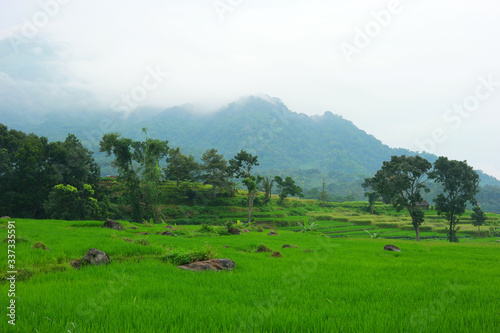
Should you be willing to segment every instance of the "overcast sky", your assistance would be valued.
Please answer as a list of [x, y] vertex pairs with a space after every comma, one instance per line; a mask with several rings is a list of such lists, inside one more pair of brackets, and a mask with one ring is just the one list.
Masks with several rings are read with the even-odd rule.
[[243, 96], [261, 93], [280, 98], [292, 111], [308, 114], [321, 114], [328, 110], [342, 116], [391, 147], [402, 147], [467, 161], [475, 167], [500, 178], [500, 155], [497, 150], [500, 139], [500, 3], [489, 0], [392, 1], [354, 0], [321, 1], [317, 0], [164, 0], [124, 1], [66, 0], [16, 1], [0, 0], [0, 39], [1, 45], [0, 86], [4, 91], [0, 98], [10, 98], [10, 102], [37, 96], [36, 106], [57, 109], [58, 104], [76, 104], [89, 108], [123, 108], [123, 94], [134, 95], [128, 105], [168, 107], [185, 103], [198, 103], [211, 110]]

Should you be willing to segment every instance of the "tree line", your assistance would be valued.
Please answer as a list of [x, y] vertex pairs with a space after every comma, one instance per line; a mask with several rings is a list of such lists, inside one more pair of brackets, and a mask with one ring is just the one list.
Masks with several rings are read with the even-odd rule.
[[481, 225], [486, 219], [484, 213], [477, 203], [476, 196], [479, 190], [479, 176], [466, 161], [449, 160], [445, 157], [439, 157], [433, 164], [419, 156], [402, 156], [392, 156], [390, 161], [385, 161], [382, 166], [373, 177], [365, 179], [362, 186], [368, 191], [367, 194], [371, 208], [377, 198], [382, 197], [386, 203], [390, 203], [399, 211], [406, 209], [411, 217], [417, 240], [420, 241], [420, 226], [424, 221], [425, 214], [421, 207], [422, 198], [421, 191], [429, 192], [426, 182], [432, 180], [442, 187], [442, 191], [433, 199], [438, 215], [443, 215], [449, 223], [449, 228], [447, 237], [450, 242], [459, 242], [456, 234], [460, 217], [465, 211], [468, 203], [474, 206], [474, 212], [471, 217], [475, 226]]
[[[159, 222], [164, 218], [159, 200], [161, 184], [165, 179], [175, 182], [178, 194], [182, 196], [190, 191], [190, 187], [183, 187], [187, 183], [200, 182], [211, 187], [209, 194], [212, 200], [221, 195], [234, 196], [236, 192], [236, 179], [248, 190], [248, 222], [250, 220], [257, 190], [262, 189], [264, 196], [263, 204], [270, 202], [273, 185], [277, 185], [280, 204], [289, 195], [302, 196], [302, 189], [296, 185], [291, 177], [263, 177], [253, 174], [253, 168], [259, 165], [258, 158], [242, 150], [228, 161], [215, 149], [208, 149], [201, 158], [201, 163], [196, 162], [194, 157], [183, 155], [179, 148], [169, 148], [168, 141], [149, 138], [147, 128], [142, 128], [146, 139], [138, 141], [123, 137], [118, 133], [109, 133], [104, 135], [99, 142], [100, 151], [114, 157], [112, 166], [118, 170], [118, 182], [120, 186], [120, 204], [127, 208], [125, 217], [136, 222], [150, 221]], [[49, 142], [46, 138], [9, 129], [0, 123], [0, 199], [2, 203], [0, 207], [0, 216], [6, 215], [33, 218], [80, 219], [100, 219], [112, 217], [113, 213], [110, 209], [110, 199], [105, 195], [100, 183], [100, 169], [93, 157], [93, 153], [82, 146], [81, 142], [73, 135], [69, 134], [64, 142]], [[166, 167], [160, 167], [165, 161]]]

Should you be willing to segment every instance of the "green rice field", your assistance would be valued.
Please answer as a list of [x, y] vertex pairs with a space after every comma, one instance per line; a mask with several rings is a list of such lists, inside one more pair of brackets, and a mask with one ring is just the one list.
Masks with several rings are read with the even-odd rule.
[[[222, 226], [176, 225], [172, 231], [176, 237], [157, 234], [166, 230], [166, 224], [150, 226], [123, 222], [124, 231], [101, 228], [102, 221], [15, 220], [16, 242], [15, 326], [8, 324], [9, 291], [6, 241], [2, 243], [4, 256], [0, 263], [3, 318], [0, 322], [0, 332], [341, 332], [500, 332], [500, 244], [497, 238], [462, 238], [460, 243], [449, 243], [442, 239], [424, 239], [420, 242], [406, 239], [372, 239], [366, 231], [382, 230], [382, 235], [414, 236], [414, 231], [400, 229], [410, 222], [403, 216], [365, 214], [353, 208], [339, 206], [319, 211], [302, 207], [293, 214], [290, 209], [274, 215], [269, 212], [256, 212], [255, 217], [270, 224], [292, 217], [311, 218], [318, 223], [318, 231], [299, 233], [293, 223], [283, 227], [270, 226], [280, 235], [268, 236], [269, 227], [262, 223], [263, 233], [255, 226], [237, 236], [224, 234]], [[229, 258], [237, 264], [235, 270], [216, 272], [194, 272], [181, 270], [168, 259], [170, 253], [185, 255], [198, 252], [208, 253], [213, 258]], [[113, 262], [106, 266], [83, 266], [79, 269], [73, 268], [70, 263], [81, 258], [91, 247], [107, 252]], [[430, 218], [426, 224], [432, 227], [421, 235], [443, 236], [441, 220]], [[262, 244], [283, 255], [276, 259], [268, 252], [257, 253], [256, 248]], [[1, 220], [1, 240], [8, 237], [7, 220]], [[386, 244], [396, 244], [403, 252], [383, 251]], [[371, 224], [360, 225], [360, 221], [369, 219]], [[379, 228], [376, 223], [394, 224]], [[233, 209], [236, 218], [243, 213]], [[282, 248], [286, 243], [292, 247]]]

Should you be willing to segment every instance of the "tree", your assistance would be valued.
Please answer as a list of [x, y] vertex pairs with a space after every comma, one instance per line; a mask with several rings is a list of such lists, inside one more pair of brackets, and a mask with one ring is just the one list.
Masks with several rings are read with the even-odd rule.
[[197, 178], [200, 169], [200, 165], [195, 161], [192, 155], [187, 156], [181, 153], [179, 147], [170, 150], [166, 160], [167, 166], [164, 170], [167, 179], [176, 181], [176, 187], [179, 188], [180, 182], [183, 181], [195, 181]]
[[94, 195], [94, 191], [90, 185], [84, 184], [83, 189], [80, 190], [70, 185], [59, 184], [54, 186], [47, 199], [44, 203], [44, 208], [49, 217], [53, 219], [74, 220], [82, 220], [98, 218], [98, 213], [99, 207], [96, 199], [91, 196]]
[[263, 202], [264, 204], [271, 200], [271, 196], [272, 188], [274, 184], [274, 179], [271, 179], [271, 178], [267, 176], [262, 179], [263, 188], [265, 195], [264, 193], [264, 198]]
[[247, 223], [251, 223], [251, 215], [258, 184], [262, 181], [262, 177], [260, 176], [254, 177], [256, 176], [251, 176], [242, 180], [243, 184], [247, 187], [248, 193], [248, 198], [249, 208], [248, 212]]
[[326, 185], [325, 179], [323, 179], [322, 184], [321, 198], [322, 204], [322, 208], [326, 207], [325, 206], [325, 202], [327, 194], [327, 193], [325, 189], [325, 185]]
[[[145, 142], [134, 141], [128, 138], [121, 138], [119, 133], [109, 133], [104, 135], [100, 142], [100, 152], [107, 152], [107, 156], [113, 154], [115, 158], [112, 165], [118, 169], [121, 180], [124, 182], [127, 201], [131, 208], [131, 219], [136, 222], [143, 222], [144, 217], [158, 222], [160, 216], [157, 205], [158, 195], [158, 186], [161, 179], [161, 171], [159, 165], [159, 161], [165, 157], [168, 152], [168, 141], [161, 141], [156, 139], [152, 139], [147, 136], [147, 128], [142, 129], [146, 136]], [[144, 185], [141, 188], [141, 179]]]
[[295, 186], [295, 182], [291, 177], [287, 176], [284, 180], [279, 176], [275, 176], [275, 179], [274, 179], [277, 184], [278, 190], [279, 191], [280, 203], [283, 203], [285, 198], [289, 196], [289, 195], [294, 196], [303, 197], [302, 188], [296, 185]]
[[373, 210], [375, 202], [376, 202], [379, 197], [379, 195], [377, 192], [373, 192], [373, 191], [371, 192], [365, 192], [364, 196], [367, 197], [368, 197], [369, 206], [369, 210], [373, 215]]
[[251, 175], [251, 171], [253, 167], [259, 165], [258, 160], [258, 156], [254, 156], [248, 153], [244, 150], [241, 150], [234, 158], [229, 161], [228, 174], [236, 178], [249, 178]]
[[4, 125], [0, 124], [0, 215], [34, 218], [43, 218], [45, 214], [43, 204], [47, 199], [53, 187], [58, 184], [71, 185], [82, 191], [84, 184], [95, 186], [100, 178], [100, 171], [99, 167], [92, 157], [92, 153], [83, 147], [79, 140], [74, 136], [69, 134], [64, 142], [50, 142], [44, 137], [39, 137], [34, 134], [26, 134], [20, 131], [10, 130]]
[[152, 219], [155, 224], [161, 222], [162, 215], [158, 206], [159, 186], [162, 179], [162, 173], [159, 163], [168, 153], [169, 149], [168, 145], [168, 141], [163, 141], [156, 139], [149, 138], [147, 135], [147, 128], [143, 128], [143, 131], [146, 137], [146, 141], [142, 143], [143, 149], [143, 156], [141, 165], [142, 167], [142, 175], [143, 183], [142, 190], [144, 197], [146, 219]]
[[459, 242], [456, 233], [460, 215], [464, 214], [468, 202], [475, 206], [477, 203], [475, 196], [478, 192], [479, 178], [478, 174], [464, 161], [449, 160], [447, 157], [439, 157], [434, 163], [434, 167], [430, 177], [443, 186], [443, 193], [440, 193], [434, 200], [438, 216], [444, 213], [446, 218], [450, 222], [448, 238], [451, 242]]
[[362, 186], [366, 189], [370, 189], [378, 193], [383, 196], [387, 196], [398, 212], [405, 208], [409, 212], [416, 235], [417, 241], [420, 241], [419, 227], [424, 220], [424, 212], [416, 205], [423, 200], [420, 191], [429, 192], [425, 184], [428, 178], [427, 174], [432, 165], [425, 159], [418, 156], [414, 156], [407, 157], [403, 155], [401, 156], [392, 156], [390, 161], [384, 161], [381, 169], [377, 171], [373, 178], [366, 178]]
[[481, 207], [477, 206], [473, 208], [473, 212], [471, 215], [472, 224], [478, 227], [478, 236], [480, 236], [480, 226], [484, 224], [487, 218], [484, 211], [483, 211]]
[[204, 181], [204, 184], [212, 185], [213, 189], [213, 198], [215, 198], [219, 190], [229, 187], [232, 183], [228, 179], [228, 167], [227, 162], [224, 158], [222, 154], [217, 154], [217, 150], [212, 148], [213, 149], [209, 149], [203, 154], [201, 159], [203, 163], [202, 169], [204, 173], [201, 177]]

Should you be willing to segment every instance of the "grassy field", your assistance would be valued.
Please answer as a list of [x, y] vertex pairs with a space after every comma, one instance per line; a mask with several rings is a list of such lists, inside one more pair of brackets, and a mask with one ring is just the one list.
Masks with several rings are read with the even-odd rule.
[[[280, 236], [268, 236], [266, 232], [253, 231], [236, 236], [221, 235], [223, 227], [203, 227], [199, 225], [176, 226], [173, 231], [177, 237], [159, 235], [167, 224], [151, 226], [122, 222], [126, 230], [120, 231], [101, 228], [103, 221], [16, 220], [16, 327], [9, 326], [7, 317], [0, 321], [0, 332], [313, 332], [500, 332], [500, 245], [497, 238], [462, 239], [460, 243], [449, 243], [443, 240], [371, 239], [364, 230], [379, 230], [377, 223], [395, 224], [381, 229], [388, 234], [414, 236], [414, 232], [400, 229], [409, 222], [405, 216], [395, 214], [387, 208], [383, 216], [363, 213], [356, 204], [344, 205], [339, 204], [325, 209], [300, 207], [286, 209], [281, 212], [257, 211], [256, 218], [271, 224], [284, 219], [293, 221], [289, 226], [276, 229]], [[218, 258], [230, 258], [236, 262], [236, 270], [222, 272], [193, 272], [180, 270], [166, 259], [170, 253], [189, 253], [189, 251], [206, 251]], [[98, 267], [86, 266], [78, 270], [70, 266], [71, 261], [82, 257], [89, 248], [97, 248], [108, 253], [112, 261], [111, 265]], [[7, 243], [3, 242], [4, 254], [0, 269], [2, 275], [1, 304], [4, 310], [9, 305], [7, 277]], [[310, 218], [320, 224], [317, 232], [296, 232], [292, 217]], [[283, 258], [272, 258], [269, 253], [255, 253], [260, 243], [283, 254]], [[431, 230], [424, 233], [441, 235], [441, 219], [430, 219]], [[384, 251], [383, 246], [390, 243], [401, 247], [402, 253]], [[244, 210], [228, 209], [226, 218], [241, 216]], [[0, 229], [2, 239], [7, 238], [7, 229]], [[370, 220], [370, 224], [358, 225], [363, 220]], [[209, 220], [209, 211], [200, 212]], [[6, 228], [7, 220], [0, 220], [2, 226]], [[294, 246], [281, 249], [285, 243]]]

